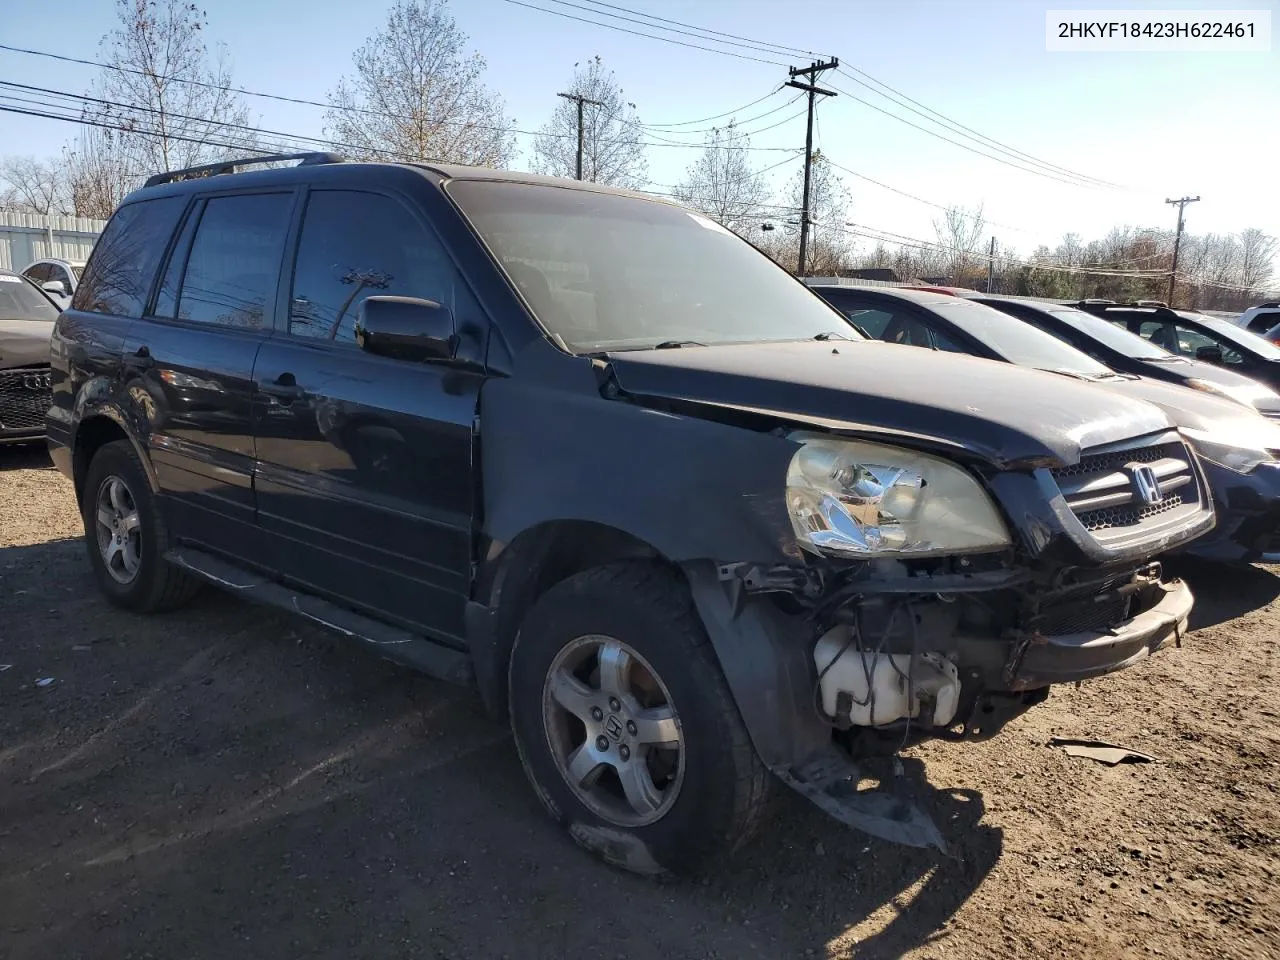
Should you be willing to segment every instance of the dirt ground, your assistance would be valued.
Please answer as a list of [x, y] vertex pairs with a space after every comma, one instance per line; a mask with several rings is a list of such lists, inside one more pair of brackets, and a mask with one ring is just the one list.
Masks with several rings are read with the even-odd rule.
[[[1062, 690], [988, 743], [926, 745], [912, 749], [905, 769], [953, 846], [952, 858], [890, 846], [844, 829], [793, 796], [782, 796], [764, 835], [716, 873], [699, 881], [657, 885], [597, 864], [559, 833], [527, 788], [506, 731], [485, 716], [475, 696], [383, 662], [295, 619], [206, 591], [189, 609], [142, 619], [109, 608], [93, 590], [71, 489], [40, 452], [0, 452], [0, 958], [577, 958], [975, 958], [1280, 957], [1280, 804], [1276, 786], [1280, 723], [1280, 568], [1184, 570], [1200, 599], [1187, 642], [1123, 674]], [[1046, 746], [1052, 734], [1113, 740], [1157, 756], [1159, 763], [1105, 767]]]

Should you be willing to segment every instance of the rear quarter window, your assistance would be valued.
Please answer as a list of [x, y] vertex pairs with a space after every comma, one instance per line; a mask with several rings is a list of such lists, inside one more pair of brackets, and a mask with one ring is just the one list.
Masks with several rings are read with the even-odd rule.
[[170, 237], [186, 203], [186, 198], [174, 196], [134, 202], [121, 207], [112, 217], [96, 245], [75, 293], [72, 305], [74, 309], [117, 316], [138, 317], [143, 313], [149, 292]]

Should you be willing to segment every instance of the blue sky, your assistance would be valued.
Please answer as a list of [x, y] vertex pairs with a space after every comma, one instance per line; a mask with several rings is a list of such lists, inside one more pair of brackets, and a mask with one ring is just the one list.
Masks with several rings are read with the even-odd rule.
[[[1200, 194], [1202, 201], [1187, 208], [1188, 230], [1225, 232], [1255, 226], [1280, 235], [1280, 196], [1274, 175], [1280, 146], [1280, 42], [1268, 53], [1050, 53], [1045, 50], [1045, 9], [1103, 7], [1101, 2], [992, 0], [614, 0], [618, 5], [750, 38], [831, 54], [952, 119], [1042, 160], [1124, 185], [1126, 189], [1085, 189], [1033, 176], [936, 139], [842, 96], [820, 106], [818, 145], [837, 163], [893, 187], [939, 203], [983, 204], [999, 243], [1024, 253], [1071, 230], [1091, 239], [1115, 224], [1172, 225], [1165, 197]], [[487, 82], [502, 94], [518, 127], [534, 130], [547, 120], [577, 61], [598, 54], [616, 74], [645, 123], [672, 123], [714, 115], [762, 97], [785, 80], [785, 69], [658, 42], [493, 0], [451, 0], [450, 8], [473, 48], [488, 59]], [[381, 24], [387, 3], [371, 0], [354, 7], [346, 0], [220, 0], [208, 4], [209, 39], [228, 46], [237, 83], [246, 88], [320, 100], [351, 65], [351, 52]], [[11, 4], [4, 15], [0, 42], [92, 59], [115, 18], [111, 0], [63, 0], [52, 18], [40, 4]], [[853, 222], [929, 240], [939, 211], [847, 175]], [[76, 130], [67, 123], [0, 113], [0, 153], [53, 155]], [[92, 80], [94, 69], [0, 51], [0, 79], [79, 92]], [[319, 136], [324, 116], [320, 109], [249, 98], [255, 121], [270, 129]], [[1128, 2], [1112, 6], [1128, 9], [1271, 9], [1278, 26], [1277, 0]], [[656, 146], [649, 151], [650, 176], [660, 185], [678, 182], [695, 150]], [[801, 147], [805, 136], [802, 117], [753, 137], [755, 147]], [[826, 76], [839, 88], [922, 123], [844, 76]], [[763, 127], [799, 112], [800, 102], [747, 127]], [[794, 160], [771, 174], [780, 190], [800, 161]], [[741, 114], [744, 119], [784, 102], [789, 91]], [[756, 153], [760, 167], [785, 159], [784, 153]], [[528, 1], [552, 9], [551, 0]]]

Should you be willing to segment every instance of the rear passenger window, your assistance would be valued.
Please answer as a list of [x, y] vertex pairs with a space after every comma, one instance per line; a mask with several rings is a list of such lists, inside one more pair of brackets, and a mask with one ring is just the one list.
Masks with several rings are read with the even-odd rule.
[[460, 321], [475, 314], [476, 307], [439, 241], [397, 201], [381, 195], [351, 191], [313, 191], [309, 196], [300, 235], [289, 310], [289, 331], [293, 335], [354, 343], [354, 327], [361, 302], [368, 296], [398, 295], [433, 300], [449, 308]]
[[270, 326], [289, 215], [293, 199], [292, 193], [254, 194], [211, 198], [206, 204], [195, 233], [182, 282], [177, 311], [179, 320], [252, 329]]
[[167, 243], [186, 202], [183, 197], [167, 197], [131, 203], [118, 209], [97, 241], [73, 300], [74, 309], [134, 318], [141, 315]]

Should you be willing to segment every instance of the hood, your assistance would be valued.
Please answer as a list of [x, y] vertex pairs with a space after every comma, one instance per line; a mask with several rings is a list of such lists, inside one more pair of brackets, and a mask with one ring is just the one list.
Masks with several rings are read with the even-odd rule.
[[1097, 381], [1100, 386], [1126, 396], [1147, 401], [1161, 408], [1177, 427], [1235, 435], [1237, 431], [1246, 431], [1257, 426], [1260, 420], [1257, 412], [1226, 398], [1163, 381], [1142, 378], [1129, 380], [1105, 380]]
[[967, 451], [998, 465], [1078, 461], [1082, 449], [1170, 429], [1171, 422], [1159, 409], [1143, 401], [1101, 390], [1092, 384], [1000, 362], [876, 341], [804, 341], [620, 352], [607, 355], [620, 389], [631, 394], [746, 409], [872, 436], [922, 440]]
[[54, 321], [28, 320], [0, 321], [0, 369], [45, 364], [50, 363], [50, 342], [54, 325]]
[[1158, 362], [1142, 361], [1143, 365], [1152, 368], [1154, 376], [1161, 376], [1156, 370], [1174, 374], [1180, 378], [1195, 378], [1209, 382], [1242, 404], [1249, 405], [1270, 416], [1280, 415], [1280, 399], [1267, 385], [1243, 375], [1206, 362], [1181, 357], [1176, 360]]

